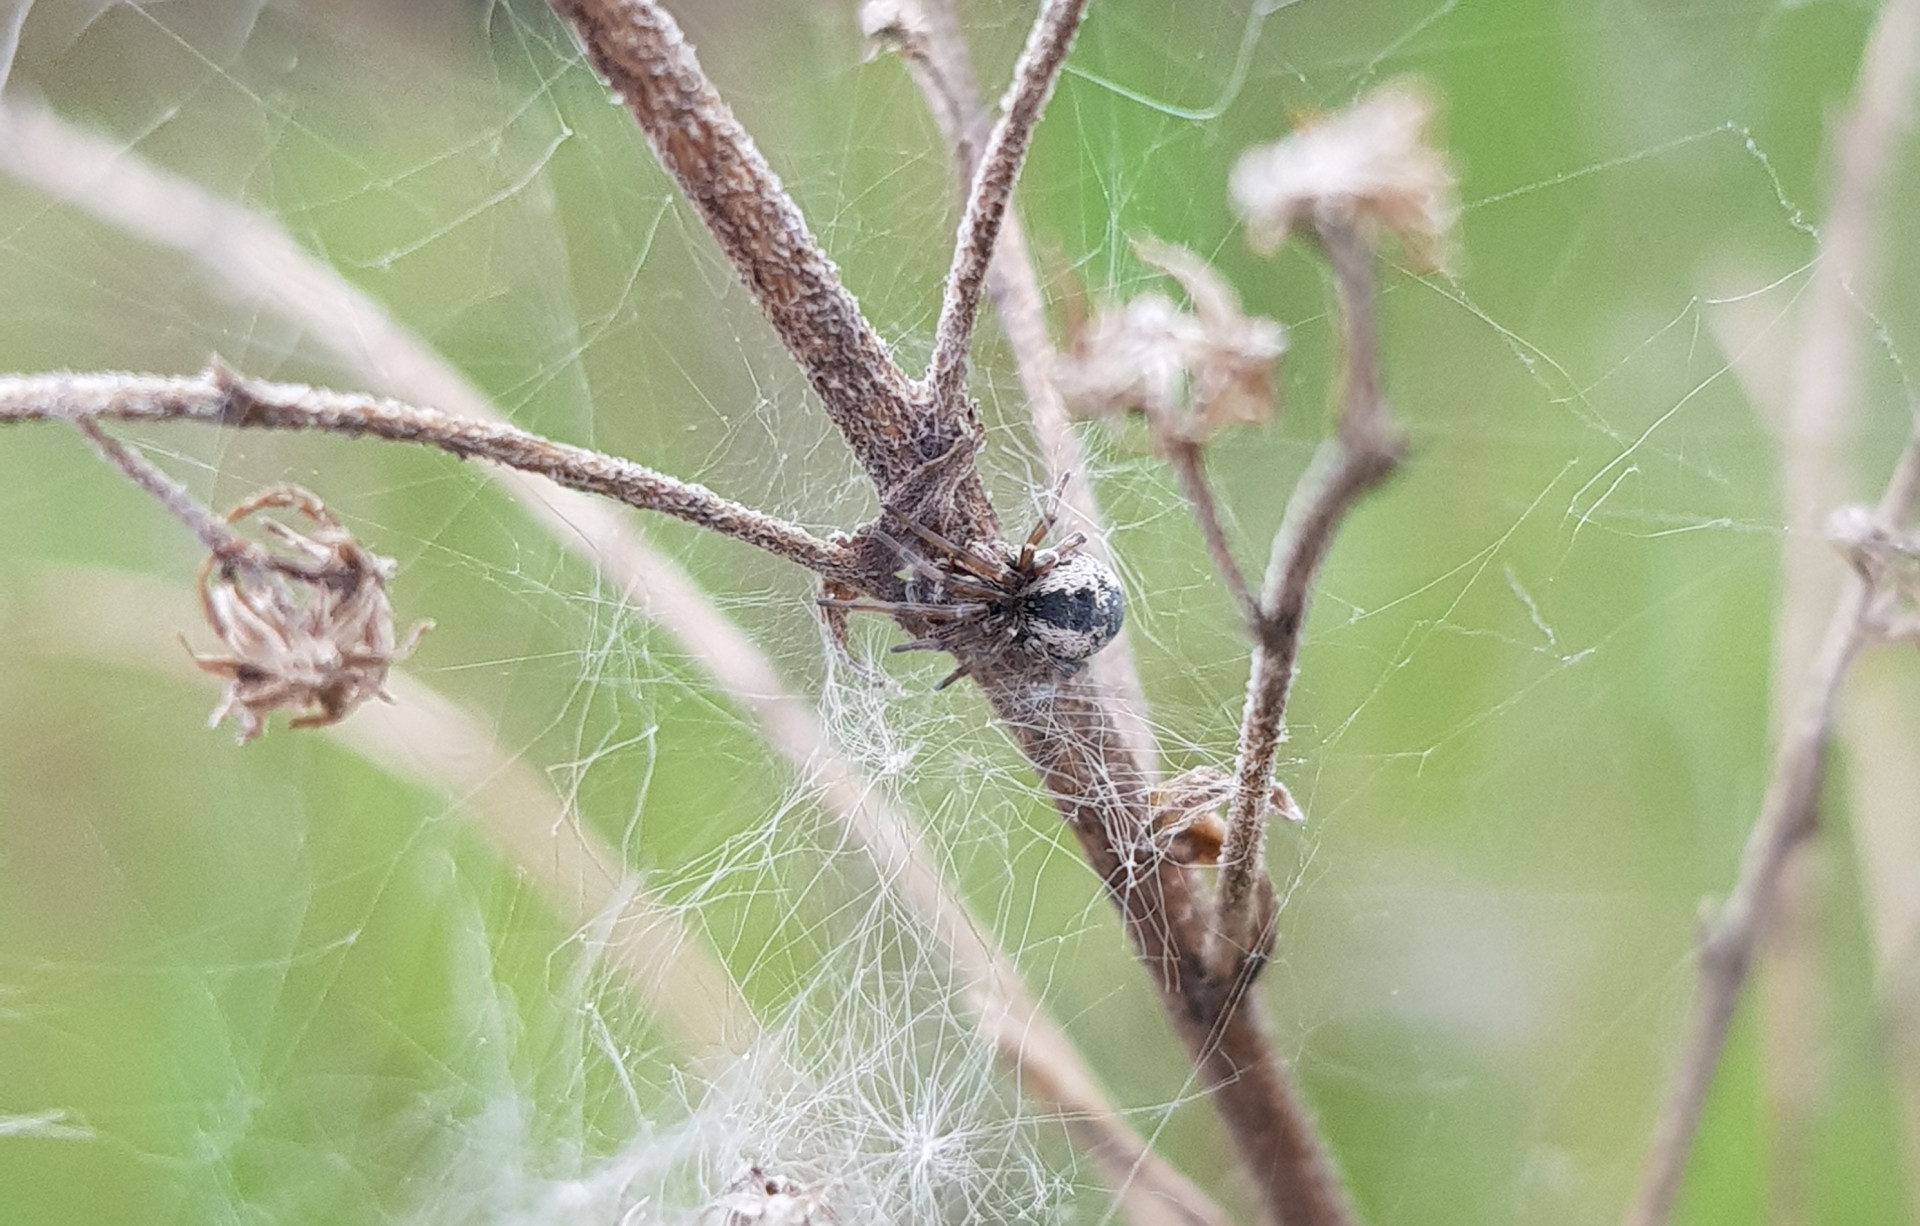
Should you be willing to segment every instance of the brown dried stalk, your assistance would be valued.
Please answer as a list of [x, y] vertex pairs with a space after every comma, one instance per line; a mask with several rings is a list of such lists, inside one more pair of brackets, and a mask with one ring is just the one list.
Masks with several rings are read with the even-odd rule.
[[[233, 714], [242, 746], [260, 736], [269, 713], [283, 708], [293, 713], [290, 728], [334, 725], [373, 698], [392, 700], [384, 687], [392, 664], [409, 656], [431, 621], [416, 622], [403, 641], [395, 637], [393, 611], [385, 590], [395, 565], [364, 548], [310, 492], [286, 485], [257, 493], [221, 517], [204, 507], [136, 450], [108, 436], [90, 417], [72, 423], [104, 459], [193, 530], [210, 552], [198, 576], [202, 612], [231, 655], [191, 657], [198, 668], [226, 679], [226, 688], [208, 723], [215, 727]], [[232, 526], [264, 509], [293, 509], [313, 525], [304, 533], [272, 520], [263, 525], [284, 550], [279, 553], [243, 538]]]
[[[1221, 993], [1197, 957], [1206, 948], [1209, 904], [1195, 877], [1151, 847], [1152, 812], [1139, 791], [1151, 781], [1151, 757], [1139, 759], [1138, 776], [1114, 773], [1111, 751], [1088, 760], [1064, 752], [1076, 745], [1105, 748], [1121, 738], [1112, 725], [1133, 712], [1091, 692], [1068, 699], [1023, 693], [1017, 683], [1002, 690], [986, 687], [999, 715], [1010, 723], [1120, 906], [1134, 944], [1204, 1075], [1269, 1211], [1284, 1221], [1343, 1222], [1355, 1220], [1337, 1174], [1284, 1062], [1278, 1058], [1236, 967], [1224, 977], [1233, 989]], [[984, 124], [965, 51], [945, 2], [931, 2], [923, 15], [912, 2], [888, 0], [868, 5], [869, 33], [882, 35], [906, 58], [964, 172], [970, 172], [971, 140]], [[1017, 220], [1009, 215], [990, 285], [1012, 338], [1043, 439], [1079, 451], [1050, 371], [1054, 364], [1030, 264], [1025, 258]], [[1225, 573], [1238, 577], [1215, 514], [1210, 548], [1226, 558]], [[1242, 580], [1238, 587], [1250, 615], [1258, 611]], [[1370, 323], [1365, 360], [1374, 361]], [[1374, 387], [1371, 367], [1359, 386]], [[1200, 475], [1206, 508], [1213, 503]]]
[[[1733, 891], [1698, 941], [1699, 980], [1681, 1054], [1638, 1183], [1623, 1220], [1629, 1226], [1654, 1226], [1667, 1221], [1699, 1120], [1761, 932], [1775, 903], [1778, 878], [1797, 844], [1814, 834], [1819, 791], [1840, 690], [1852, 659], [1877, 631], [1868, 585], [1858, 573], [1847, 578], [1791, 718], [1783, 728], [1771, 781], [1745, 848]], [[1920, 429], [1916, 429], [1902, 452], [1874, 518], [1884, 526], [1908, 522], [1920, 497]]]
[[[972, 460], [978, 433], [975, 422], [942, 420], [929, 410], [926, 393], [899, 369], [760, 152], [706, 77], [675, 22], [659, 5], [643, 0], [551, 0], [556, 11], [572, 24], [596, 69], [635, 117], [658, 157], [692, 203], [802, 370], [887, 506], [905, 503], [923, 522], [963, 544], [996, 533], [996, 523]], [[930, 502], [924, 497], [930, 479], [940, 496]]]
[[1197, 441], [1186, 439], [1169, 439], [1164, 449], [1193, 513], [1210, 558], [1238, 608], [1257, 634], [1263, 619], [1261, 609], [1234, 555], [1221, 518], [1217, 501], [1206, 472], [1203, 445]]
[[1087, 0], [1048, 0], [1018, 61], [999, 116], [975, 169], [950, 268], [927, 380], [942, 411], [953, 414], [965, 403], [966, 364], [982, 289], [1013, 188], [1031, 142], [1032, 133], [1049, 98], [1085, 9]]
[[[1352, 1221], [1344, 1192], [1254, 1010], [1246, 1005], [1244, 976], [1217, 979], [1205, 972], [1205, 906], [1186, 870], [1157, 856], [1151, 840], [1146, 784], [1111, 712], [1085, 684], [1022, 671], [1010, 658], [975, 674], [1001, 720], [1008, 722], [1122, 910], [1127, 929], [1216, 1100], [1269, 1215], [1313, 1224]], [[734, 250], [743, 229], [710, 200], [705, 167], [716, 161], [735, 167], [754, 161], [738, 150], [716, 155], [710, 145], [719, 138], [745, 143], [676, 33], [653, 5], [557, 2], [560, 10], [574, 20], [596, 62], [712, 223], [715, 235], [753, 286], [753, 253]], [[947, 347], [963, 343], [972, 323], [969, 280], [983, 274], [1014, 166], [999, 167], [988, 152], [968, 206], [955, 263], [957, 282], [942, 317]], [[983, 500], [971, 505], [979, 486], [970, 444], [948, 459], [947, 449], [968, 433], [943, 420], [929, 428], [906, 428], [902, 433], [936, 442], [922, 457], [951, 466], [939, 479], [948, 495], [935, 504], [916, 497], [913, 508], [965, 544], [993, 524]], [[1046, 10], [1025, 58], [1016, 84], [1004, 135], [996, 138], [1013, 156], [1024, 150], [1029, 129], [1077, 21], [1081, 5], [1056, 2]], [[867, 432], [844, 431], [890, 507], [909, 474], [896, 486], [889, 454], [868, 454], [873, 445]], [[643, 9], [637, 37], [591, 28], [593, 23]], [[952, 391], [961, 364], [956, 353], [935, 366], [935, 390]], [[812, 369], [805, 348], [788, 340], [824, 397], [838, 381]], [[869, 410], [885, 420], [899, 405], [885, 400]], [[653, 80], [670, 74], [678, 84], [670, 92]], [[1116, 871], [1123, 864], [1143, 871], [1137, 876]]]
[[1204, 958], [1212, 911], [1198, 876], [1161, 853], [1152, 838], [1148, 789], [1122, 753], [1112, 717], [1102, 696], [1081, 680], [1040, 688], [1001, 674], [979, 679], [987, 698], [1023, 748], [1116, 904], [1130, 938], [1220, 1115], [1267, 1215], [1274, 1221], [1319, 1226], [1358, 1222], [1341, 1180], [1259, 1012], [1250, 974], [1226, 978], [1213, 974]]
[[[1785, 534], [1775, 661], [1776, 728], [1796, 697], [1791, 680], [1816, 649], [1822, 616], [1835, 600], [1837, 576], [1822, 541], [1821, 524], [1831, 510], [1861, 488], [1856, 457], [1847, 444], [1857, 435], [1863, 351], [1883, 264], [1883, 199], [1907, 125], [1920, 58], [1920, 3], [1889, 0], [1864, 46], [1853, 104], [1833, 129], [1829, 203], [1794, 345], [1779, 442]], [[1812, 839], [1801, 844], [1782, 871], [1774, 914], [1763, 937], [1760, 982], [1770, 1208], [1777, 1222], [1811, 1221], [1814, 1192], [1814, 1143], [1823, 1125], [1829, 988], [1823, 916], [1826, 846]], [[1874, 820], [1874, 807], [1850, 805], [1857, 857], [1864, 862], [1872, 840], [1863, 828]]]
[[1336, 438], [1321, 447], [1296, 489], [1276, 539], [1259, 604], [1255, 652], [1242, 724], [1226, 843], [1221, 856], [1218, 939], [1211, 962], [1218, 974], [1263, 960], [1272, 944], [1270, 886], [1264, 867], [1264, 841], [1274, 761], [1284, 732], [1284, 717], [1309, 602], [1317, 574], [1346, 515], [1361, 498], [1385, 481], [1399, 464], [1404, 446], [1379, 385], [1374, 253], [1354, 227], [1322, 220], [1318, 231], [1334, 275], [1342, 330], [1343, 397]]
[[[670, 20], [653, 4], [607, 0], [561, 1], [555, 6], [574, 20], [595, 62], [636, 113], [662, 158], [696, 203], [891, 508], [903, 506], [964, 544], [995, 534], [975, 466], [971, 412], [945, 414], [903, 380], [766, 167], [705, 80]], [[1252, 1009], [1242, 1007], [1247, 979], [1214, 980], [1203, 971], [1204, 905], [1184, 870], [1157, 857], [1148, 834], [1145, 781], [1112, 716], [1080, 683], [1023, 671], [1010, 661], [980, 678], [1001, 717], [1009, 719], [1098, 866], [1139, 866], [1141, 873], [1104, 872], [1135, 940], [1216, 1098], [1270, 1214], [1308, 1222], [1348, 1222], [1344, 1195]], [[319, 393], [235, 382], [231, 389], [192, 388], [193, 416], [227, 416], [243, 424], [296, 426], [308, 411], [335, 429], [438, 442], [418, 432], [419, 421], [306, 399]], [[1004, 187], [986, 171], [959, 258], [961, 290], [942, 333], [962, 349], [972, 321], [964, 268], [988, 252], [1028, 131], [1014, 129], [1006, 139]], [[1029, 130], [1078, 17], [1078, 3], [1052, 7], [1022, 81], [1019, 127]], [[830, 569], [844, 561], [845, 552], [818, 553], [819, 543], [758, 527], [733, 533], [754, 541], [769, 534]], [[143, 403], [138, 380], [107, 393], [117, 411], [146, 416], [183, 407]], [[456, 431], [452, 450], [480, 453], [479, 434]], [[942, 367], [955, 387], [964, 366], [956, 354]], [[586, 488], [622, 483], [595, 470]], [[89, 411], [70, 403], [52, 410], [70, 417]], [[672, 501], [657, 489], [638, 500]], [[40, 388], [58, 400], [73, 390]], [[45, 404], [20, 415], [49, 415]]]
[[463, 458], [478, 457], [549, 479], [562, 486], [665, 514], [749, 543], [829, 578], [850, 580], [863, 573], [846, 549], [768, 514], [729, 501], [696, 484], [679, 481], [632, 462], [592, 450], [555, 442], [502, 423], [476, 421], [383, 398], [248, 379], [217, 365], [195, 377], [107, 373], [0, 377], [0, 421], [116, 419], [121, 420], [188, 420], [211, 424], [330, 433], [428, 445]]
[[273, 560], [264, 548], [235, 532], [226, 519], [194, 499], [184, 485], [173, 480], [134, 449], [125, 446], [102, 431], [91, 417], [78, 417], [72, 423], [102, 458], [138, 487], [154, 497], [169, 513], [191, 530], [211, 556], [234, 566], [246, 566], [264, 575], [273, 570]]
[[[1817, 826], [1816, 800], [1839, 689], [1855, 652], [1873, 631], [1873, 590], [1862, 575], [1850, 575], [1836, 597], [1817, 549], [1820, 522], [1841, 497], [1849, 475], [1838, 445], [1857, 411], [1861, 305], [1871, 299], [1877, 276], [1877, 211], [1895, 140], [1905, 122], [1920, 65], [1920, 2], [1888, 0], [1867, 41], [1853, 109], [1836, 131], [1831, 201], [1797, 342], [1786, 402], [1773, 404], [1767, 384], [1746, 376], [1758, 409], [1771, 412], [1780, 434], [1784, 505], [1789, 526], [1776, 659], [1776, 753], [1773, 779], [1745, 851], [1732, 895], [1698, 941], [1699, 979], [1686, 1037], [1625, 1221], [1633, 1226], [1656, 1226], [1669, 1218], [1732, 1017], [1759, 942], [1808, 909], [1808, 856]], [[1810, 1064], [1803, 1042], [1770, 1062], [1778, 1116], [1773, 1176], [1777, 1199], [1804, 1200], [1805, 1184], [1793, 1152], [1811, 1125], [1799, 1100]], [[1882, 528], [1903, 524], [1912, 510], [1911, 442], [1883, 498], [1878, 519]], [[1804, 1028], [1804, 991], [1771, 1007], [1772, 1021]], [[1824, 602], [1833, 607], [1822, 639], [1817, 622]], [[1786, 1046], [1776, 1027], [1770, 1027], [1770, 1046]], [[1801, 679], [1791, 674], [1809, 656], [1813, 662]], [[1872, 811], [1856, 806], [1856, 822], [1870, 822]]]

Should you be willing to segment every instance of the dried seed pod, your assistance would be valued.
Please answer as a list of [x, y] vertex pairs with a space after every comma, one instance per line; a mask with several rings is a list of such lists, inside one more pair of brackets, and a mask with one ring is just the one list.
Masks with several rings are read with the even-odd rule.
[[225, 518], [234, 525], [266, 509], [287, 508], [302, 514], [313, 525], [305, 534], [268, 519], [261, 529], [282, 548], [263, 561], [253, 552], [214, 553], [200, 571], [200, 591], [204, 614], [230, 655], [192, 657], [201, 669], [227, 680], [227, 688], [209, 720], [211, 727], [234, 715], [241, 745], [261, 735], [267, 714], [283, 708], [296, 713], [290, 727], [322, 726], [336, 722], [372, 697], [388, 698], [382, 688], [392, 663], [409, 655], [430, 622], [418, 623], [396, 644], [391, 605], [385, 589], [394, 565], [362, 547], [313, 493], [285, 485], [265, 491], [234, 507]]

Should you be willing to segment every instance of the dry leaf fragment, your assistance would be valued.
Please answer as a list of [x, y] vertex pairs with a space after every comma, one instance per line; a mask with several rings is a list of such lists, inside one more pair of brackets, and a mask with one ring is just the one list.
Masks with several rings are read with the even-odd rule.
[[1397, 235], [1410, 261], [1427, 269], [1446, 269], [1451, 257], [1451, 233], [1458, 215], [1455, 176], [1445, 156], [1428, 142], [1428, 131], [1438, 110], [1430, 94], [1416, 83], [1396, 82], [1381, 87], [1344, 110], [1303, 126], [1281, 141], [1247, 150], [1235, 167], [1229, 181], [1229, 197], [1245, 224], [1250, 245], [1261, 254], [1273, 254], [1300, 225], [1341, 224], [1356, 227], [1370, 243], [1378, 244], [1381, 231]]
[[208, 722], [214, 727], [233, 714], [239, 724], [238, 742], [243, 745], [261, 734], [267, 714], [282, 708], [295, 712], [292, 728], [333, 724], [372, 697], [388, 698], [382, 688], [391, 664], [409, 655], [430, 622], [420, 622], [397, 646], [386, 588], [394, 563], [363, 548], [313, 493], [286, 485], [265, 491], [233, 508], [225, 518], [233, 525], [263, 510], [282, 507], [298, 511], [315, 525], [305, 535], [274, 521], [263, 521], [263, 530], [284, 548], [266, 566], [247, 555], [210, 557], [200, 573], [201, 603], [209, 624], [232, 654], [193, 657], [199, 668], [226, 679], [228, 686]]

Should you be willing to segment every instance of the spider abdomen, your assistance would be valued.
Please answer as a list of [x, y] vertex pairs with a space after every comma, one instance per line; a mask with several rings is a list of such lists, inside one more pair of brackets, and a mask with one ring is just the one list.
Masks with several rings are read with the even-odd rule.
[[1019, 594], [1017, 614], [1021, 639], [1037, 653], [1063, 664], [1076, 664], [1089, 658], [1113, 640], [1124, 622], [1124, 594], [1115, 574], [1105, 564], [1087, 554], [1074, 553], [1062, 559]]

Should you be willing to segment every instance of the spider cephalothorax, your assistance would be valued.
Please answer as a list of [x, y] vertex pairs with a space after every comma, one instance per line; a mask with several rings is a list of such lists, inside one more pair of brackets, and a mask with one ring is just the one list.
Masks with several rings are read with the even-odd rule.
[[1018, 551], [998, 539], [962, 546], [911, 519], [900, 520], [921, 545], [916, 550], [888, 537], [909, 573], [902, 601], [823, 601], [829, 608], [885, 613], [913, 629], [918, 636], [894, 651], [937, 650], [953, 653], [959, 666], [936, 687], [941, 688], [1012, 651], [1064, 673], [1071, 673], [1115, 638], [1124, 620], [1124, 595], [1115, 574], [1102, 561], [1080, 551], [1087, 538], [1077, 531], [1050, 549], [1041, 547], [1056, 518], [1057, 492], [1039, 523]]

